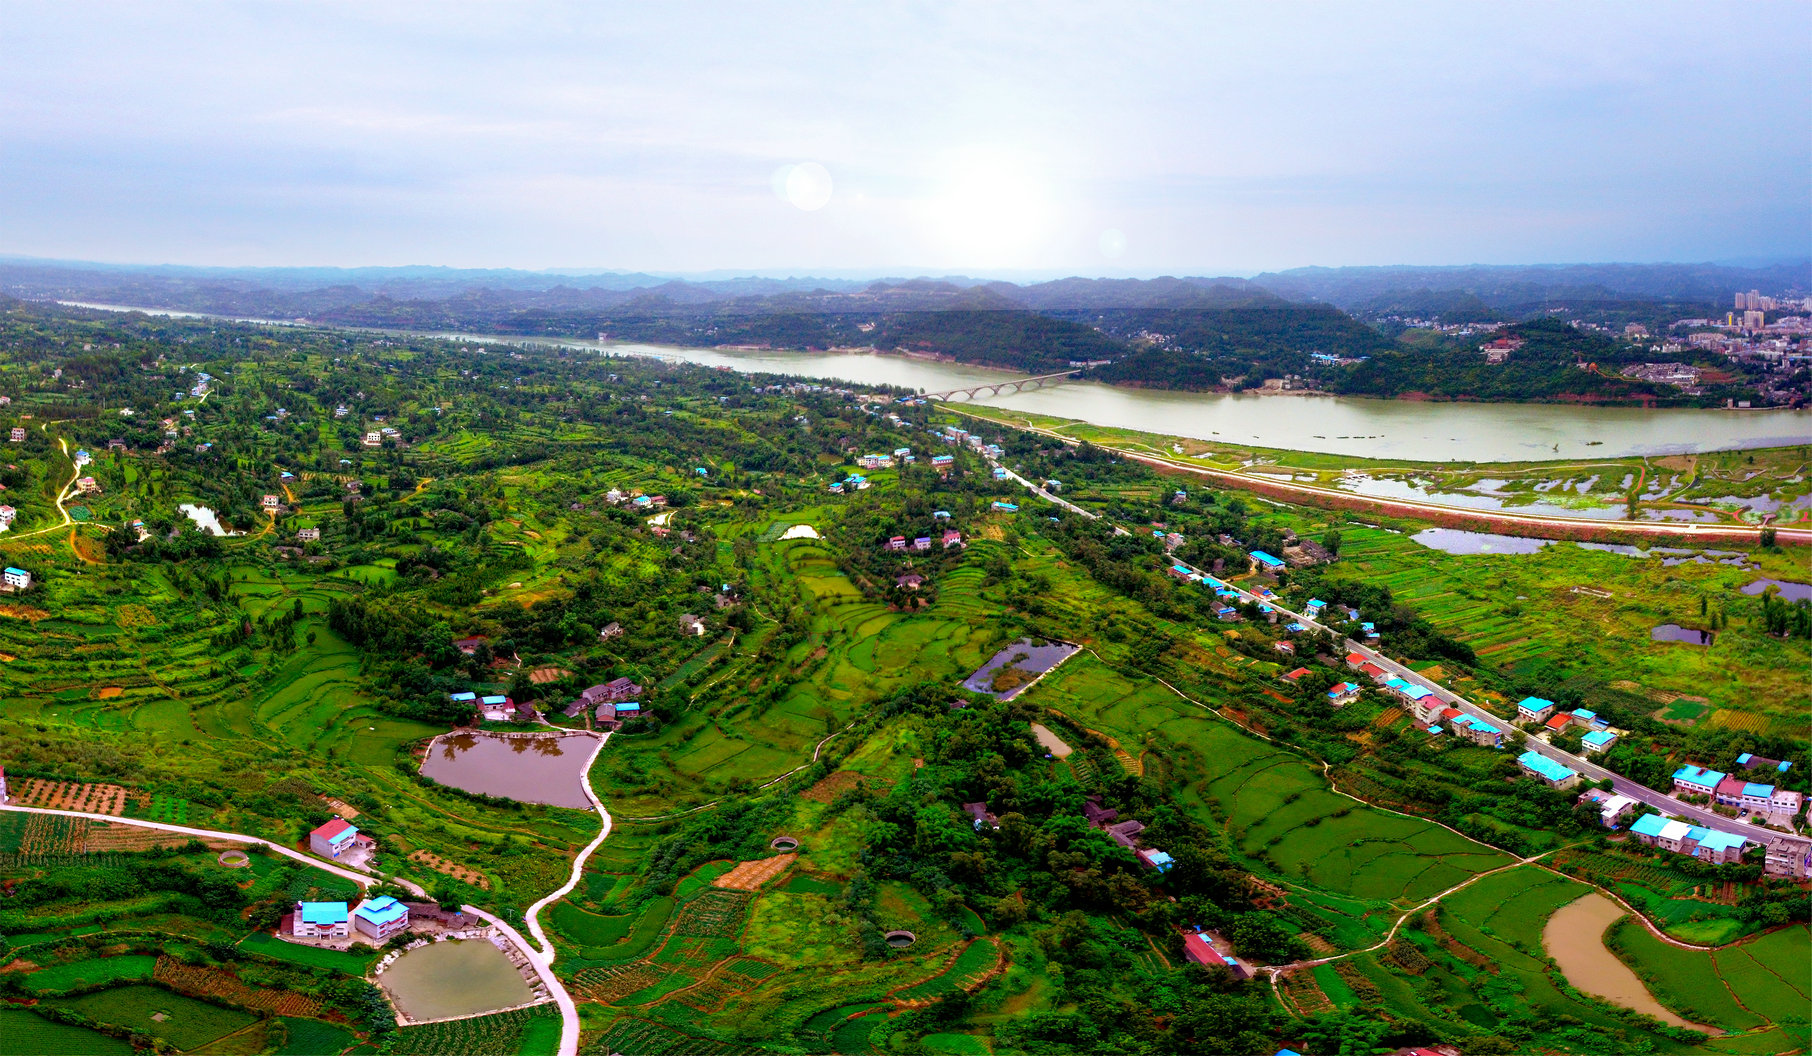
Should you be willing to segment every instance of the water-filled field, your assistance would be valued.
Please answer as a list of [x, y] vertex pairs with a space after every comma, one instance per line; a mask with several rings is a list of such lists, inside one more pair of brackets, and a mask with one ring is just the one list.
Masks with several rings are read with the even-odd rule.
[[581, 809], [591, 808], [580, 779], [596, 750], [597, 739], [586, 735], [543, 734], [502, 736], [464, 731], [441, 736], [432, 741], [422, 766], [423, 775], [448, 786], [495, 797]]
[[487, 1012], [526, 1004], [532, 996], [529, 986], [503, 952], [488, 941], [456, 940], [437, 942], [406, 952], [377, 978], [400, 1010], [413, 1020], [430, 1020]]

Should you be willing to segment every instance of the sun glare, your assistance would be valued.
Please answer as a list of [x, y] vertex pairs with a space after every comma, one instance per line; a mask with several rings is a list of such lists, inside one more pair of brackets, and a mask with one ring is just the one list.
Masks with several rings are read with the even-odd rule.
[[1046, 179], [1027, 158], [997, 151], [974, 151], [955, 156], [944, 166], [943, 177], [929, 204], [932, 221], [951, 260], [992, 266], [1032, 263], [1051, 231], [1052, 204]]

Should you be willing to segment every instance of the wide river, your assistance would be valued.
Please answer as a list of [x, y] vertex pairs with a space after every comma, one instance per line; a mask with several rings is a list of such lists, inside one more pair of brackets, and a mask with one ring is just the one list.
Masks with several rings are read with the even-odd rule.
[[[1812, 411], [1659, 409], [1542, 404], [1439, 403], [1343, 397], [1190, 393], [1151, 389], [1127, 389], [1091, 383], [1066, 383], [1016, 394], [983, 398], [979, 403], [1127, 429], [1264, 447], [1378, 458], [1464, 462], [1537, 461], [1687, 453], [1812, 442]], [[755, 373], [775, 373], [862, 386], [883, 384], [933, 393], [1021, 376], [1012, 372], [891, 355], [707, 349], [612, 342], [436, 332], [420, 335], [486, 343], [533, 343], [597, 349], [615, 355], [648, 356]], [[86, 303], [88, 307], [178, 316], [199, 314]]]

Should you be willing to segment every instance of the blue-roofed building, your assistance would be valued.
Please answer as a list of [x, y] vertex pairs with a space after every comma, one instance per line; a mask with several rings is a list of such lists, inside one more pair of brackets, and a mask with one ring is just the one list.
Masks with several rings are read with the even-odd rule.
[[354, 926], [361, 932], [380, 941], [408, 927], [408, 907], [391, 896], [382, 896], [365, 901], [353, 914]]
[[1146, 866], [1160, 873], [1168, 871], [1174, 864], [1174, 859], [1167, 853], [1161, 850], [1153, 849], [1140, 849], [1134, 853]]
[[1517, 716], [1519, 721], [1530, 722], [1544, 722], [1554, 711], [1556, 706], [1554, 702], [1546, 699], [1533, 696], [1527, 696], [1517, 704]]
[[1629, 832], [1643, 843], [1678, 853], [1688, 854], [1713, 864], [1723, 864], [1740, 861], [1743, 851], [1751, 841], [1745, 836], [1688, 824], [1683, 821], [1667, 819], [1658, 814], [1648, 814], [1630, 826]]
[[472, 703], [477, 700], [477, 696], [474, 692], [468, 691], [449, 694], [449, 700], [456, 703]]
[[23, 569], [11, 566], [7, 566], [4, 570], [2, 583], [7, 590], [24, 590], [30, 587], [32, 578], [30, 573]]
[[619, 715], [627, 715], [631, 717], [640, 717], [641, 705], [639, 701], [618, 701], [615, 706], [616, 713]]
[[1528, 750], [1518, 757], [1518, 763], [1525, 772], [1551, 786], [1558, 789], [1567, 789], [1579, 783], [1580, 775], [1574, 771], [1548, 758], [1533, 750]]
[[1328, 701], [1330, 705], [1337, 708], [1342, 707], [1359, 698], [1361, 688], [1356, 684], [1349, 682], [1341, 682], [1330, 689], [1326, 695]]
[[1326, 606], [1326, 602], [1316, 599], [1312, 599], [1307, 603], [1306, 612], [1311, 619], [1318, 617]]
[[1743, 852], [1750, 841], [1743, 835], [1699, 827], [1693, 827], [1688, 836], [1696, 845], [1691, 852], [1696, 858], [1716, 864], [1722, 864], [1740, 861]]
[[291, 931], [293, 936], [305, 938], [344, 938], [350, 935], [349, 908], [348, 903], [343, 902], [297, 902], [294, 907]]
[[1409, 682], [1401, 678], [1392, 678], [1384, 684], [1384, 689], [1398, 696], [1412, 704], [1422, 701], [1434, 695], [1433, 691], [1426, 687]]
[[1286, 568], [1285, 562], [1267, 552], [1260, 550], [1253, 550], [1250, 555], [1255, 563], [1267, 571], [1277, 571]]
[[1006, 512], [1017, 512], [1019, 508], [1017, 504], [996, 500], [991, 504], [992, 508]]
[[1722, 772], [1708, 770], [1692, 763], [1679, 768], [1672, 776], [1674, 791], [1709, 796], [1715, 795], [1717, 786], [1727, 775]]
[[1445, 732], [1442, 726], [1436, 725], [1432, 725], [1428, 727], [1427, 732], [1431, 737], [1442, 735]]
[[1582, 748], [1588, 754], [1604, 751], [1613, 745], [1617, 739], [1617, 735], [1609, 730], [1594, 730], [1582, 736]]
[[1452, 718], [1451, 723], [1456, 734], [1482, 746], [1497, 748], [1501, 747], [1504, 732], [1492, 724], [1463, 713]]

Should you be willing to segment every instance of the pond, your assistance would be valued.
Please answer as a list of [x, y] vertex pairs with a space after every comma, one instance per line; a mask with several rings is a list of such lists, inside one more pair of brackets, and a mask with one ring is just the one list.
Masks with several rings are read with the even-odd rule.
[[1781, 600], [1792, 602], [1805, 600], [1812, 601], [1812, 584], [1764, 578], [1755, 581], [1743, 587], [1741, 592], [1747, 595], [1756, 596], [1763, 594], [1770, 585], [1778, 588], [1778, 595]]
[[533, 1000], [533, 993], [517, 967], [492, 942], [481, 940], [446, 940], [407, 951], [377, 977], [403, 1015], [414, 1021], [433, 1020], [489, 1012], [524, 1005]]
[[213, 510], [207, 507], [190, 504], [180, 504], [177, 508], [203, 530], [214, 536], [234, 536], [244, 534], [240, 532], [226, 530]]
[[1005, 647], [961, 684], [973, 692], [990, 694], [1001, 700], [1008, 700], [1022, 692], [1039, 676], [1057, 666], [1079, 650], [1077, 646], [1059, 642], [1047, 642], [1023, 637]]
[[1696, 645], [1710, 645], [1715, 639], [1715, 632], [1668, 623], [1654, 627], [1651, 631], [1651, 640], [1679, 642]]
[[1557, 910], [1544, 927], [1543, 944], [1572, 986], [1579, 990], [1676, 1026], [1716, 1034], [1720, 1031], [1684, 1019], [1662, 1006], [1646, 989], [1637, 975], [1604, 945], [1603, 936], [1608, 927], [1625, 914], [1624, 908], [1595, 891]]
[[590, 734], [495, 734], [460, 731], [434, 738], [422, 763], [421, 774], [442, 784], [478, 794], [577, 809], [592, 809], [581, 780], [600, 742]]
[[1444, 528], [1430, 528], [1411, 536], [1412, 541], [1424, 546], [1455, 555], [1501, 554], [1531, 554], [1539, 551], [1549, 544], [1550, 540], [1535, 538], [1516, 537]]

